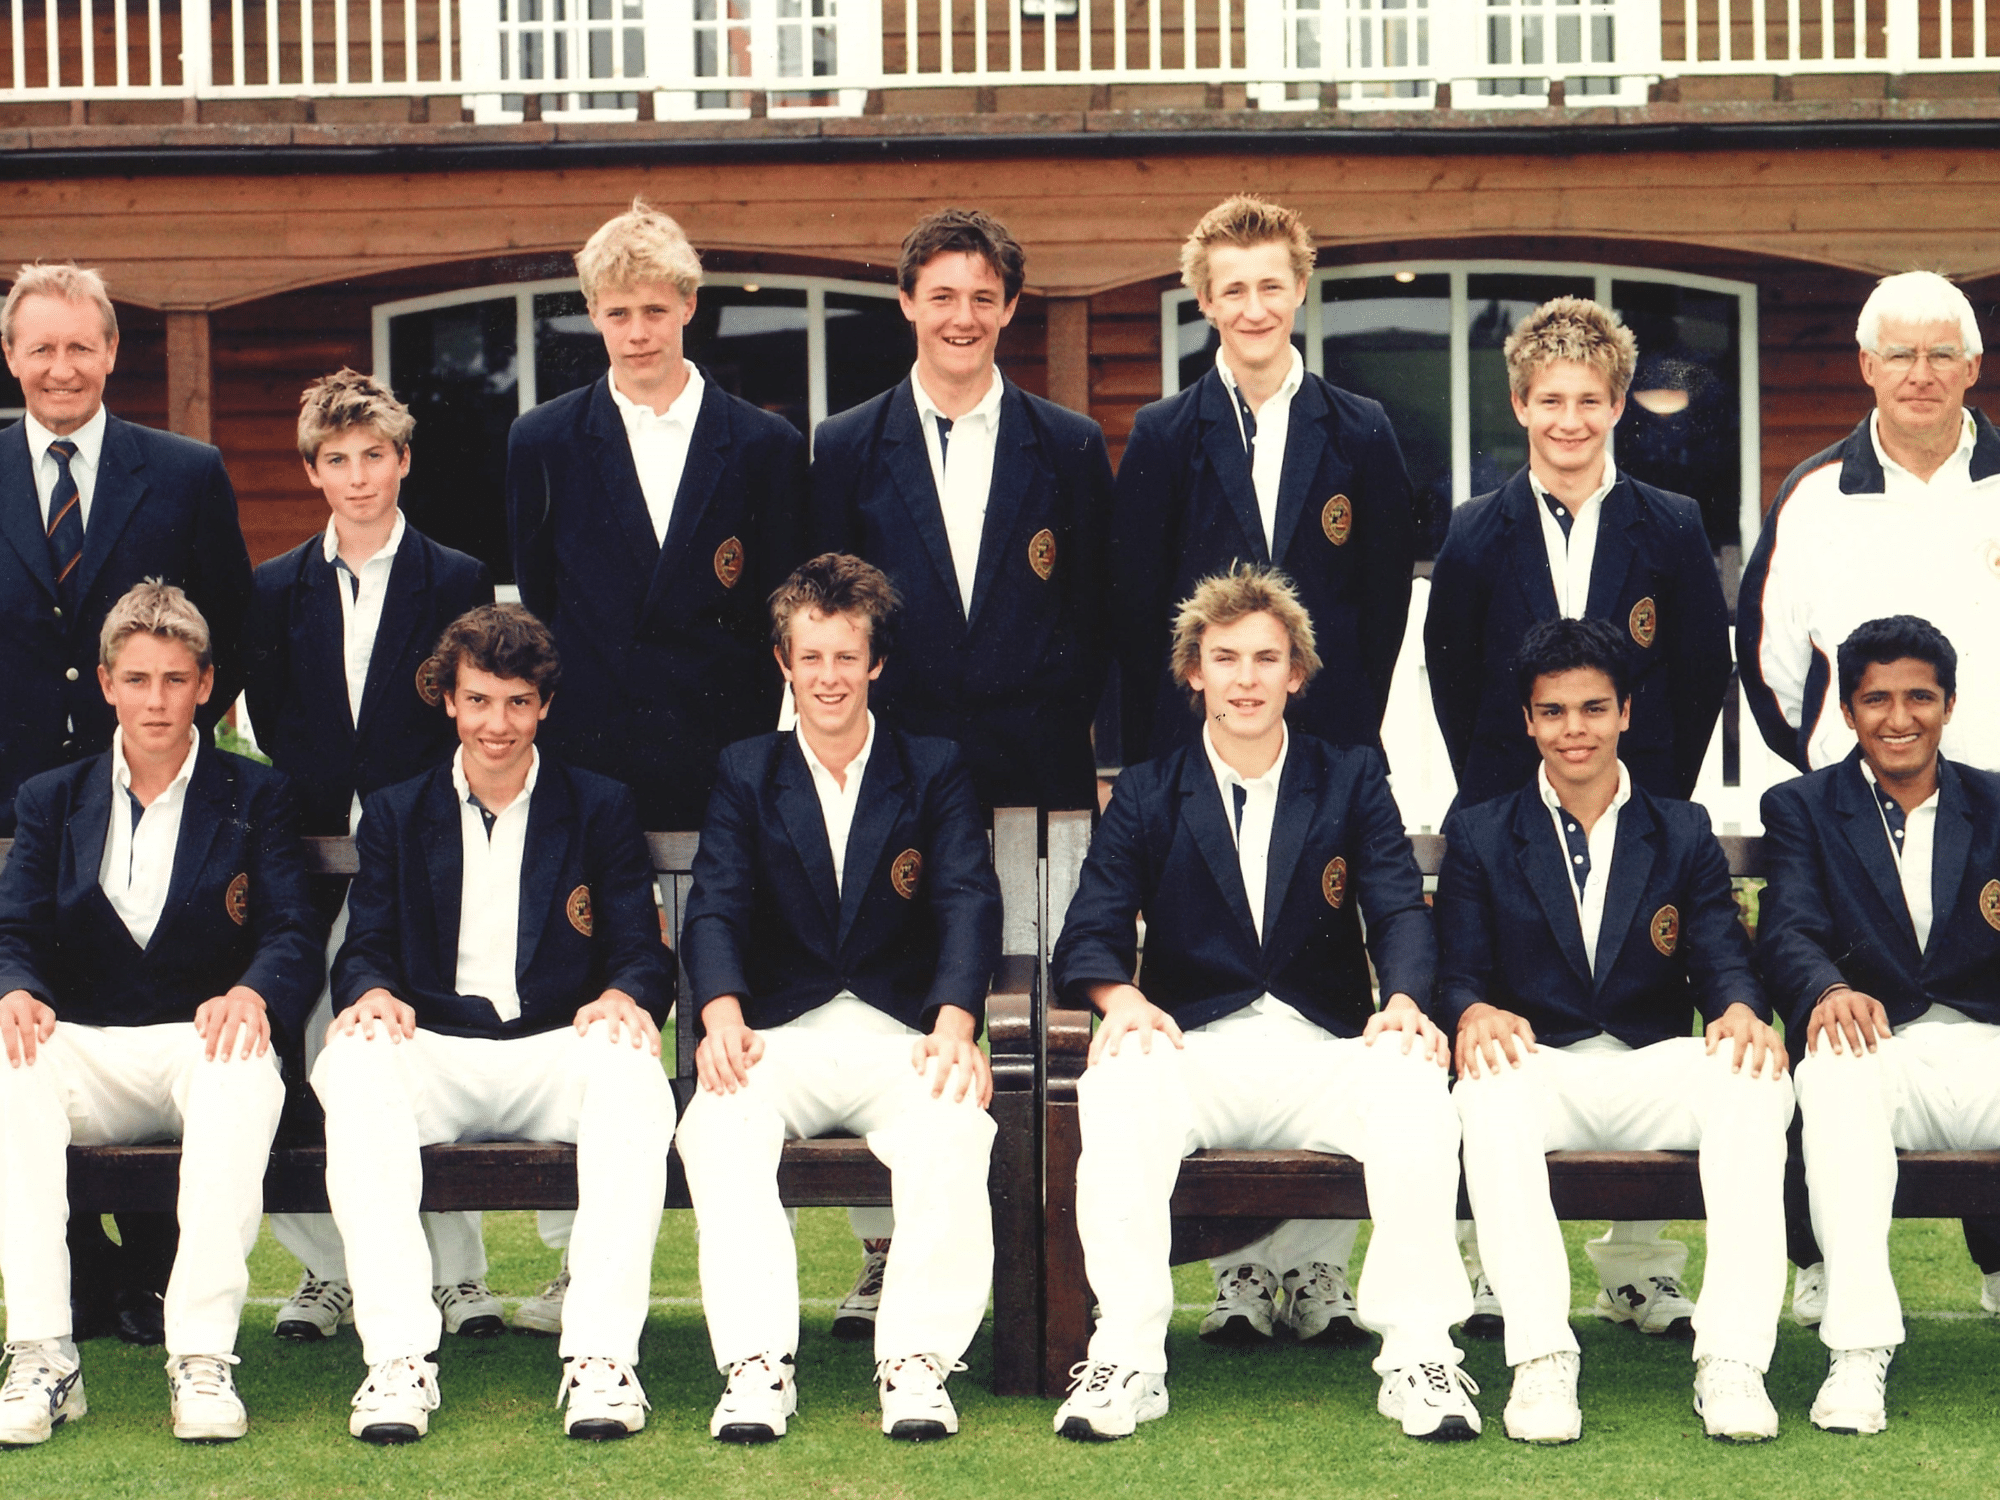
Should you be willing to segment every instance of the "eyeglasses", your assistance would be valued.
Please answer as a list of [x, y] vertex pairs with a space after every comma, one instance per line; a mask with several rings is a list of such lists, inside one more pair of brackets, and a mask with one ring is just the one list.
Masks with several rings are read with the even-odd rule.
[[1890, 370], [1900, 375], [1909, 373], [1921, 361], [1927, 364], [1932, 372], [1942, 377], [1953, 376], [1967, 359], [1966, 352], [1958, 346], [1944, 345], [1921, 351], [1905, 346], [1893, 346], [1879, 352], [1878, 357]]

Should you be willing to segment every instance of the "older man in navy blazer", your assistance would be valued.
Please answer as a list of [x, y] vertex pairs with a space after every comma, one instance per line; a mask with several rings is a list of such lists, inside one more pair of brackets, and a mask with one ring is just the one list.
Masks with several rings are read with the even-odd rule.
[[[1362, 1160], [1376, 1232], [1357, 1304], [1361, 1323], [1381, 1334], [1379, 1410], [1417, 1439], [1476, 1438], [1480, 1425], [1448, 1329], [1471, 1309], [1453, 1238], [1459, 1128], [1445, 1088], [1446, 1043], [1426, 1016], [1436, 955], [1420, 877], [1377, 750], [1338, 747], [1286, 729], [1285, 708], [1318, 668], [1311, 623], [1287, 581], [1269, 570], [1244, 566], [1203, 583], [1179, 612], [1174, 660], [1205, 723], [1200, 740], [1123, 773], [1085, 864], [1052, 959], [1052, 981], [1069, 1001], [1087, 1000], [1103, 1013], [1078, 1090], [1082, 1148], [1077, 1177], [1077, 1222], [1101, 1320], [1055, 1430], [1078, 1441], [1119, 1438], [1167, 1411], [1165, 1335], [1174, 1300], [1168, 1263], [1171, 1195], [1182, 1157], [1199, 1147], [1306, 1147]], [[1386, 1001], [1378, 1012], [1371, 1001], [1370, 960]], [[1137, 970], [1137, 922], [1147, 931], [1144, 972]]]
[[1309, 373], [1290, 339], [1314, 263], [1313, 240], [1300, 214], [1256, 198], [1237, 195], [1206, 214], [1181, 249], [1182, 278], [1220, 338], [1215, 367], [1188, 388], [1140, 410], [1119, 466], [1111, 575], [1118, 604], [1125, 760], [1129, 764], [1192, 741], [1198, 726], [1182, 709], [1183, 686], [1168, 674], [1173, 611], [1201, 579], [1239, 560], [1280, 567], [1292, 580], [1312, 618], [1325, 671], [1289, 716], [1296, 729], [1337, 745], [1376, 745], [1407, 618], [1417, 537], [1412, 497], [1400, 449], [1384, 408]]
[[777, 723], [782, 685], [765, 649], [766, 597], [805, 554], [806, 443], [787, 421], [726, 392], [682, 353], [682, 329], [695, 310], [701, 263], [674, 219], [635, 200], [631, 210], [600, 227], [576, 258], [583, 292], [612, 364], [606, 377], [524, 413], [509, 432], [507, 476], [508, 523], [520, 597], [555, 633], [569, 687], [547, 722], [548, 747], [573, 764], [627, 783], [648, 830], [698, 828], [722, 747]]
[[898, 274], [902, 309], [914, 328], [917, 356], [910, 376], [891, 390], [820, 424], [811, 474], [816, 547], [859, 555], [887, 572], [903, 603], [898, 646], [873, 697], [885, 724], [961, 744], [981, 806], [1096, 807], [1096, 774], [1090, 733], [1111, 649], [1107, 542], [1113, 477], [1098, 424], [1020, 389], [994, 366], [999, 336], [1016, 311], [1026, 257], [1002, 224], [977, 211], [946, 209], [920, 220], [903, 242]]
[[631, 794], [619, 784], [541, 755], [534, 741], [561, 674], [549, 631], [520, 605], [485, 605], [452, 622], [436, 647], [438, 682], [461, 743], [450, 763], [370, 797], [358, 833], [348, 935], [334, 963], [334, 1030], [311, 1075], [326, 1113], [328, 1199], [343, 1239], [368, 1375], [352, 1404], [349, 1432], [369, 1443], [402, 1443], [422, 1438], [439, 1399], [436, 1351], [441, 1323], [419, 1211], [423, 1185], [421, 1146], [462, 1139], [568, 1140], [577, 1146], [578, 1202], [561, 1345], [566, 1433], [580, 1439], [620, 1438], [644, 1427], [646, 1402], [636, 1371], [674, 1114], [657, 1032], [673, 998], [673, 973], [660, 935], [650, 860]]
[[284, 1096], [273, 1043], [294, 1039], [321, 986], [323, 934], [308, 900], [295, 799], [283, 773], [202, 745], [194, 720], [214, 681], [206, 623], [179, 588], [154, 582], [138, 585], [112, 607], [103, 627], [98, 687], [119, 721], [107, 754], [32, 778], [19, 789], [17, 837], [0, 883], [0, 1118], [0, 1277], [5, 1277], [8, 1372], [0, 1391], [0, 1445], [34, 1444], [87, 1410], [71, 1320], [65, 1151], [70, 1144], [182, 1142], [178, 1204], [181, 1238], [163, 1306], [174, 1433], [185, 1440], [233, 1440], [248, 1428], [230, 1373], [252, 1249], [261, 1221], [262, 1183]]
[[2000, 1145], [2000, 1089], [1993, 1080], [2000, 1055], [2000, 775], [1951, 762], [1938, 752], [1956, 697], [1957, 655], [1931, 623], [1908, 615], [1863, 622], [1838, 647], [1837, 682], [1843, 717], [1859, 744], [1844, 760], [1768, 790], [1761, 803], [1768, 881], [1761, 904], [1757, 956], [1766, 986], [1804, 1044], [1797, 1073], [1812, 1221], [1825, 1255], [1827, 1295], [1821, 1333], [1831, 1365], [1811, 1410], [1813, 1423], [1828, 1430], [1872, 1434], [1886, 1426], [1885, 1379], [1904, 1329], [1888, 1256], [1888, 1232], [1898, 1172], [1896, 1150], [1988, 1149]]
[[[1549, 1196], [1544, 1152], [1557, 1149], [1698, 1149], [1712, 1234], [1702, 1297], [1693, 1315], [1696, 1407], [1710, 1436], [1750, 1441], [1775, 1437], [1778, 1418], [1763, 1390], [1786, 1280], [1781, 1189], [1793, 1095], [1738, 916], [1726, 862], [1700, 806], [1647, 794], [1618, 757], [1631, 706], [1622, 634], [1601, 620], [1555, 620], [1531, 629], [1516, 658], [1517, 693], [1542, 767], [1516, 794], [1459, 810], [1446, 822], [1447, 851], [1437, 894], [1440, 1023], [1455, 1026], [1466, 1179], [1486, 1269], [1506, 1309], [1506, 1357], [1515, 1372], [1505, 1429], [1517, 1441], [1563, 1443], [1581, 1436], [1578, 1345], [1571, 1330], [1569, 1261]], [[1606, 1287], [1598, 1306], [1611, 1313], [1645, 1301], [1637, 1287]], [[1687, 1035], [1693, 1012], [1707, 1023], [1705, 1041]]]
[[890, 729], [868, 710], [872, 684], [883, 672], [896, 596], [882, 571], [851, 555], [826, 554], [801, 566], [772, 599], [775, 646], [798, 705], [797, 729], [761, 736], [726, 750], [694, 867], [683, 944], [704, 1034], [695, 1058], [700, 1087], [687, 1109], [678, 1142], [701, 1232], [700, 1275], [713, 1352], [727, 1384], [709, 1425], [713, 1438], [754, 1443], [781, 1438], [796, 1407], [795, 1358], [799, 1337], [796, 1250], [777, 1191], [782, 1142], [843, 1129], [862, 1136], [890, 1170], [897, 1232], [887, 1258], [874, 1337], [882, 1432], [904, 1441], [948, 1438], [959, 1426], [946, 1385], [984, 1314], [994, 1261], [987, 1179], [992, 1139], [990, 1066], [976, 1044], [999, 947], [1000, 895], [965, 760], [949, 742]]

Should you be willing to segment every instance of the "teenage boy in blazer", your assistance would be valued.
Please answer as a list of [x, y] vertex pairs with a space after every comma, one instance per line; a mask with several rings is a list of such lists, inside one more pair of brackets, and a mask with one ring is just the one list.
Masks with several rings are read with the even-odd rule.
[[[1781, 1182], [1794, 1099], [1768, 1006], [1756, 983], [1724, 856], [1699, 805], [1648, 794], [1618, 757], [1631, 706], [1623, 635], [1605, 621], [1561, 619], [1534, 626], [1521, 645], [1515, 669], [1522, 712], [1542, 765], [1521, 790], [1452, 814], [1435, 906], [1439, 940], [1439, 1024], [1455, 1028], [1465, 1175], [1485, 1268], [1506, 1310], [1506, 1359], [1516, 1372], [1504, 1419], [1508, 1436], [1522, 1442], [1567, 1443], [1581, 1436], [1568, 1257], [1550, 1198], [1544, 1152], [1562, 1149], [1697, 1149], [1712, 1235], [1702, 1297], [1694, 1313], [1695, 1405], [1709, 1436], [1755, 1442], [1776, 1436], [1777, 1414], [1763, 1391], [1786, 1281]], [[1687, 1035], [1691, 1011], [1707, 1023], [1703, 1040]]]
[[575, 258], [582, 290], [612, 365], [606, 376], [517, 418], [508, 442], [507, 504], [514, 563], [522, 602], [553, 629], [569, 686], [547, 724], [547, 747], [571, 763], [627, 783], [649, 831], [699, 828], [721, 748], [777, 723], [782, 687], [764, 646], [766, 598], [805, 554], [806, 447], [788, 421], [729, 394], [682, 355], [682, 328], [694, 314], [701, 276], [699, 258], [675, 220], [635, 199], [632, 209], [601, 226]]
[[1888, 1257], [1888, 1234], [1897, 1174], [1896, 1150], [1979, 1150], [2000, 1146], [2000, 1090], [1992, 1083], [2000, 1048], [2000, 775], [1947, 760], [1938, 750], [1956, 701], [1957, 654], [1943, 634], [1922, 618], [1896, 615], [1860, 624], [1837, 649], [1837, 684], [1843, 717], [1859, 743], [1846, 759], [1768, 790], [1761, 802], [1768, 880], [1760, 909], [1757, 956], [1765, 985], [1803, 1045], [1796, 1072], [1812, 1220], [1826, 1260], [1826, 1305], [1820, 1328], [1831, 1366], [1810, 1411], [1813, 1424], [1832, 1431], [1873, 1433], [1886, 1426], [1885, 1374], [1905, 1331]]
[[1241, 560], [1285, 571], [1311, 617], [1325, 668], [1317, 689], [1290, 711], [1293, 728], [1336, 745], [1379, 745], [1380, 727], [1405, 629], [1417, 541], [1412, 495], [1399, 446], [1384, 408], [1307, 372], [1291, 339], [1315, 260], [1312, 237], [1300, 213], [1241, 194], [1206, 213], [1181, 248], [1182, 278], [1220, 338], [1215, 367], [1186, 389], [1140, 410], [1119, 466], [1111, 574], [1119, 619], [1125, 762], [1129, 764], [1194, 741], [1198, 727], [1182, 708], [1183, 684], [1168, 672], [1174, 611], [1200, 580]]
[[439, 686], [461, 742], [450, 762], [370, 797], [359, 829], [348, 935], [334, 963], [334, 1028], [311, 1076], [326, 1115], [328, 1197], [344, 1243], [368, 1377], [354, 1399], [349, 1431], [366, 1442], [397, 1443], [420, 1439], [439, 1400], [437, 1350], [441, 1325], [420, 1218], [422, 1146], [462, 1139], [560, 1140], [577, 1145], [578, 1199], [561, 1345], [566, 1432], [574, 1438], [617, 1439], [644, 1427], [646, 1401], [636, 1370], [675, 1113], [657, 1033], [673, 997], [673, 973], [660, 934], [650, 859], [631, 794], [620, 784], [541, 755], [535, 739], [561, 675], [550, 632], [520, 605], [484, 605], [449, 625], [435, 648]]
[[[1286, 728], [1285, 708], [1319, 668], [1311, 623], [1290, 584], [1270, 570], [1242, 565], [1198, 587], [1177, 618], [1174, 659], [1204, 724], [1200, 740], [1123, 772], [1090, 850], [1051, 962], [1052, 982], [1070, 1003], [1087, 1001], [1103, 1013], [1078, 1090], [1082, 1151], [1077, 1173], [1077, 1217], [1089, 1280], [1102, 1310], [1085, 1365], [1054, 1420], [1057, 1432], [1077, 1440], [1120, 1438], [1167, 1411], [1165, 1335], [1174, 1300], [1169, 1264], [1170, 1199], [1182, 1157], [1203, 1147], [1307, 1148], [1354, 1156], [1363, 1162], [1376, 1234], [1358, 1296], [1359, 1321], [1382, 1336], [1378, 1409], [1414, 1438], [1473, 1439], [1481, 1426], [1448, 1329], [1472, 1309], [1453, 1234], [1459, 1128], [1445, 1085], [1446, 1042], [1426, 1015], [1436, 953], [1421, 880], [1378, 750], [1336, 747]], [[1143, 988], [1135, 987], [1137, 921], [1147, 928]], [[1378, 1012], [1371, 997], [1371, 960], [1385, 1001]]]
[[1110, 655], [1107, 540], [1113, 475], [1097, 423], [1020, 389], [994, 365], [999, 335], [1015, 314], [1024, 277], [1025, 253], [1001, 224], [977, 210], [945, 209], [921, 219], [903, 242], [898, 272], [901, 306], [915, 333], [916, 360], [909, 377], [889, 391], [820, 424], [815, 440], [811, 497], [816, 550], [858, 554], [887, 573], [902, 602], [899, 644], [871, 698], [886, 725], [959, 742], [981, 807], [1095, 808], [1097, 781], [1090, 733]]
[[[304, 806], [303, 831], [310, 836], [346, 836], [352, 832], [364, 797], [446, 760], [457, 741], [440, 703], [430, 652], [446, 624], [494, 595], [484, 564], [432, 541], [408, 525], [398, 503], [401, 479], [409, 472], [414, 419], [391, 392], [366, 375], [345, 368], [303, 392], [296, 439], [307, 478], [332, 511], [325, 532], [256, 568], [246, 627], [246, 700], [260, 750], [292, 778]], [[279, 1338], [314, 1339], [331, 1336], [353, 1313], [341, 1244], [330, 1214], [273, 1214], [272, 1233], [304, 1264], [301, 1282], [273, 1320]], [[501, 1305], [484, 1286], [486, 1267], [478, 1214], [426, 1215], [434, 1259], [434, 1287], [450, 1333], [496, 1334], [504, 1330]], [[302, 1057], [292, 1058], [296, 1105], [315, 1115], [305, 1083], [332, 1015], [329, 990], [307, 1025]], [[346, 878], [318, 876], [311, 881], [320, 916], [330, 925], [329, 957], [345, 936]], [[318, 1136], [318, 1120], [301, 1119], [300, 1128]]]
[[195, 714], [215, 683], [206, 622], [178, 587], [141, 583], [112, 606], [102, 629], [98, 685], [118, 722], [107, 754], [32, 778], [18, 790], [16, 840], [0, 881], [0, 1112], [0, 1277], [5, 1281], [7, 1377], [0, 1387], [0, 1445], [36, 1444], [87, 1410], [71, 1319], [65, 1154], [68, 1146], [180, 1140], [179, 1246], [163, 1303], [173, 1430], [182, 1440], [221, 1441], [243, 1436], [248, 1419], [230, 1373], [252, 1249], [261, 1221], [263, 1180], [284, 1097], [275, 1047], [296, 1038], [323, 980], [322, 934], [307, 893], [295, 798], [283, 773], [202, 745]]
[[977, 1042], [1000, 941], [1000, 895], [970, 778], [956, 746], [879, 724], [867, 705], [888, 653], [896, 596], [883, 572], [853, 556], [829, 553], [802, 565], [772, 598], [773, 646], [797, 702], [798, 725], [727, 749], [695, 862], [682, 943], [704, 1034], [695, 1057], [699, 1082], [677, 1140], [700, 1230], [699, 1267], [713, 1353], [727, 1383], [709, 1428], [720, 1441], [763, 1442], [783, 1436], [796, 1407], [795, 1360], [799, 1334], [796, 1249], [777, 1191], [782, 1142], [843, 1129], [862, 1136], [890, 1170], [897, 1235], [888, 1255], [873, 1334], [882, 1431], [893, 1439], [934, 1440], [956, 1433], [959, 1419], [945, 1387], [984, 1315], [994, 1254], [986, 1182], [993, 1138], [991, 1070]]

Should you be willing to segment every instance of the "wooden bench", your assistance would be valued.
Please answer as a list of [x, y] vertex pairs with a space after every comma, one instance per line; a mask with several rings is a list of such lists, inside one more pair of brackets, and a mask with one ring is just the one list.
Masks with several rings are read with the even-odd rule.
[[[1172, 1199], [1175, 1263], [1225, 1254], [1257, 1238], [1284, 1218], [1366, 1219], [1368, 1208], [1361, 1164], [1349, 1158], [1307, 1151], [1203, 1150], [1184, 1160]], [[1094, 1015], [1065, 1006], [1052, 989], [1046, 991], [1044, 1109], [1044, 1394], [1064, 1391], [1072, 1364], [1086, 1356], [1091, 1302], [1075, 1218], [1075, 1170], [1080, 1148], [1075, 1085], [1084, 1068]], [[1550, 1191], [1558, 1218], [1620, 1220], [1705, 1217], [1696, 1156], [1689, 1151], [1549, 1152]], [[1984, 1217], [2000, 1210], [2000, 1151], [1903, 1152], [1894, 1211], [1901, 1217]], [[1048, 820], [1044, 923], [1051, 952], [1089, 844], [1089, 814], [1051, 813]], [[1733, 875], [1750, 878], [1764, 873], [1759, 839], [1725, 835], [1721, 840]], [[1411, 840], [1425, 875], [1436, 875], [1443, 855], [1443, 838], [1427, 834]], [[1460, 1218], [1471, 1217], [1461, 1189]]]
[[[994, 1079], [992, 1114], [998, 1127], [989, 1177], [996, 1251], [994, 1291], [994, 1384], [1000, 1394], [1031, 1394], [1037, 1388], [1042, 1320], [1040, 1284], [1041, 1203], [1036, 1004], [1041, 965], [1038, 816], [1033, 809], [1002, 809], [994, 815], [993, 850], [1003, 896], [1003, 958], [988, 1000], [987, 1029]], [[437, 1211], [574, 1209], [577, 1199], [574, 1146], [549, 1143], [477, 1143], [425, 1147], [423, 1208]], [[70, 1152], [70, 1195], [74, 1212], [173, 1211], [180, 1156], [178, 1145], [73, 1147]], [[791, 1207], [890, 1204], [889, 1173], [859, 1138], [835, 1137], [786, 1143], [779, 1173], [781, 1197]], [[267, 1212], [325, 1212], [324, 1149], [316, 1146], [276, 1149], [264, 1184]], [[678, 952], [698, 834], [670, 832], [647, 835], [670, 941]], [[675, 1005], [676, 1106], [683, 1111], [696, 1088], [693, 1061], [697, 1038], [693, 1006]], [[352, 842], [344, 838], [307, 839], [308, 866], [317, 874], [352, 876], [356, 868]], [[667, 1207], [691, 1207], [677, 1151], [670, 1156]], [[0, 865], [12, 842], [0, 840]], [[684, 968], [679, 993], [690, 993]]]

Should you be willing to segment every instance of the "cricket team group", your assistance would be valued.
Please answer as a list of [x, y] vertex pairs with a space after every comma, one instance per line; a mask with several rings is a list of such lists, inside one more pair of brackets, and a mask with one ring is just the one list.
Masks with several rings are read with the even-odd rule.
[[[346, 368], [303, 393], [297, 448], [331, 513], [323, 533], [252, 570], [219, 453], [106, 412], [118, 328], [102, 279], [70, 264], [21, 267], [0, 318], [27, 415], [0, 434], [0, 835], [0, 1265], [7, 1326], [0, 1445], [31, 1446], [84, 1415], [85, 1247], [100, 1226], [69, 1221], [68, 1146], [179, 1141], [181, 1176], [158, 1320], [176, 1438], [223, 1442], [249, 1426], [232, 1374], [273, 1139], [323, 1125], [329, 1215], [273, 1218], [305, 1272], [277, 1332], [319, 1338], [353, 1322], [366, 1368], [348, 1430], [373, 1444], [420, 1440], [440, 1408], [440, 1344], [502, 1329], [474, 1216], [422, 1213], [423, 1146], [478, 1139], [574, 1142], [578, 1208], [542, 1219], [562, 1271], [515, 1321], [559, 1335], [565, 1432], [605, 1440], [644, 1428], [640, 1356], [671, 1144], [685, 1163], [724, 1442], [779, 1440], [798, 1411], [799, 1266], [776, 1175], [785, 1140], [848, 1131], [890, 1169], [892, 1209], [854, 1212], [864, 1269], [836, 1324], [873, 1338], [883, 1433], [927, 1441], [959, 1430], [948, 1386], [983, 1318], [992, 1277], [990, 1067], [978, 1041], [1002, 926], [987, 829], [994, 807], [1098, 808], [1092, 725], [1115, 662], [1124, 756], [1049, 963], [1058, 994], [1100, 1013], [1081, 1081], [1076, 1214], [1098, 1321], [1053, 1427], [1070, 1440], [1114, 1440], [1167, 1413], [1172, 1194], [1182, 1158], [1198, 1148], [1312, 1148], [1362, 1162], [1374, 1235], [1352, 1286], [1353, 1223], [1292, 1220], [1218, 1261], [1204, 1338], [1378, 1341], [1379, 1411], [1413, 1439], [1476, 1439], [1483, 1420], [1452, 1329], [1505, 1336], [1508, 1438], [1565, 1444], [1583, 1431], [1569, 1269], [1544, 1160], [1551, 1149], [1697, 1150], [1709, 1221], [1700, 1297], [1682, 1291], [1686, 1247], [1637, 1222], [1590, 1242], [1599, 1313], [1648, 1334], [1692, 1336], [1694, 1406], [1710, 1437], [1761, 1442], [1780, 1428], [1764, 1384], [1786, 1291], [1830, 1353], [1809, 1420], [1831, 1431], [1878, 1433], [1903, 1322], [1887, 1250], [1898, 1150], [2000, 1147], [2000, 939], [2000, 432], [1964, 403], [1982, 352], [1971, 304], [1939, 275], [1887, 277], [1858, 313], [1858, 365], [1874, 410], [1784, 484], [1741, 581], [1734, 658], [1764, 737], [1802, 773], [1763, 798], [1767, 879], [1751, 940], [1695, 782], [1733, 674], [1728, 612], [1699, 505], [1618, 471], [1610, 443], [1636, 369], [1635, 338], [1610, 309], [1563, 296], [1522, 318], [1504, 350], [1528, 465], [1454, 514], [1430, 578], [1424, 659], [1458, 788], [1435, 892], [1427, 896], [1379, 741], [1419, 546], [1411, 486], [1385, 408], [1309, 374], [1292, 338], [1316, 253], [1300, 214], [1242, 195], [1204, 215], [1181, 248], [1182, 275], [1219, 339], [1213, 370], [1138, 415], [1115, 478], [1098, 425], [1024, 391], [995, 366], [1024, 282], [1024, 250], [987, 214], [946, 208], [910, 230], [896, 272], [916, 359], [906, 380], [803, 436], [683, 357], [702, 267], [675, 220], [636, 200], [575, 256], [609, 373], [518, 418], [508, 442], [505, 507], [520, 603], [497, 603], [487, 567], [419, 534], [397, 503], [421, 441], [392, 391]], [[668, 949], [645, 830], [700, 830], [677, 954]], [[678, 1115], [659, 1035], [675, 999], [697, 1010], [696, 1090]], [[269, 766], [216, 748], [210, 731], [239, 693]], [[353, 836], [352, 881], [308, 870], [301, 836]], [[1788, 1224], [1782, 1182], [1797, 1113], [1811, 1210]], [[2000, 1273], [2000, 1227], [1969, 1222], [1973, 1254]], [[1475, 1223], [1455, 1223], [1461, 1169]]]

